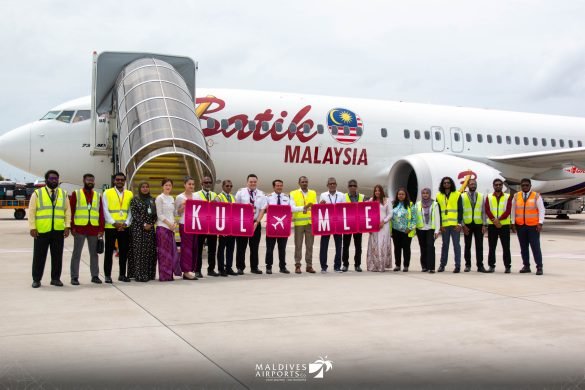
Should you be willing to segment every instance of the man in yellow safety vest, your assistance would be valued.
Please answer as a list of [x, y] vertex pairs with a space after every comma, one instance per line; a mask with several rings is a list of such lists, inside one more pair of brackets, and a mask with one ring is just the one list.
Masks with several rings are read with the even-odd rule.
[[295, 273], [301, 274], [301, 263], [303, 239], [305, 243], [305, 254], [306, 272], [311, 273], [315, 273], [312, 264], [312, 260], [314, 237], [312, 233], [311, 218], [311, 206], [317, 203], [317, 195], [315, 191], [308, 188], [309, 182], [307, 176], [301, 176], [298, 181], [300, 188], [296, 190], [291, 191], [290, 196], [290, 202], [293, 213], [292, 217], [294, 229], [294, 233], [295, 251], [294, 255], [295, 263]]

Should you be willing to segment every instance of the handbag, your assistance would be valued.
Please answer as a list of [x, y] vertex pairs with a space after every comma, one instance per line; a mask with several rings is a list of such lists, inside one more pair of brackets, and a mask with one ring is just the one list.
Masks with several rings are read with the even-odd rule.
[[97, 241], [96, 250], [97, 254], [101, 254], [104, 253], [104, 241], [102, 237], [99, 237]]

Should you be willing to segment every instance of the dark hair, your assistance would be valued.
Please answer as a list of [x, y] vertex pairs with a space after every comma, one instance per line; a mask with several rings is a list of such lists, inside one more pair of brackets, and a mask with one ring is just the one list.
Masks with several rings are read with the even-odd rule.
[[222, 187], [229, 182], [230, 184], [232, 181], [228, 179], [226, 179], [222, 181]]
[[249, 178], [254, 178], [258, 179], [257, 175], [256, 175], [252, 173], [247, 176], [247, 180], [251, 179]]
[[87, 173], [83, 175], [83, 180], [85, 180], [87, 178], [95, 178], [95, 176], [94, 175], [90, 173]]
[[372, 195], [372, 200], [376, 200], [375, 197], [376, 188], [380, 190], [380, 197], [379, 201], [382, 205], [385, 197], [385, 192], [382, 186], [382, 185], [377, 184], [379, 185], [375, 185]]
[[126, 181], [126, 176], [125, 174], [121, 172], [117, 172], [114, 176], [114, 178], [119, 177], [123, 177]]
[[279, 182], [283, 184], [283, 181], [279, 179], [276, 179], [272, 181], [272, 186], [274, 187], [277, 182]]
[[522, 185], [522, 183], [526, 183], [531, 184], [531, 180], [528, 178], [522, 178], [520, 182]]
[[298, 182], [299, 184], [302, 178], [303, 180], [303, 178], [308, 180], [309, 179], [305, 176], [300, 176], [298, 180]]
[[447, 176], [441, 179], [439, 186], [439, 192], [443, 193], [444, 195], [445, 191], [443, 187], [443, 182], [446, 180], [450, 181], [451, 187], [451, 192], [452, 192], [456, 191], [456, 187], [454, 181], [451, 177], [447, 177]]
[[352, 184], [355, 184], [357, 186], [358, 183], [357, 182], [355, 179], [352, 179], [348, 181], [348, 186]]
[[497, 178], [493, 180], [492, 184], [494, 185], [498, 182], [502, 183], [503, 185], [503, 181], [501, 179]]
[[172, 186], [173, 184], [173, 183], [172, 179], [168, 178], [163, 178], [161, 181], [161, 186], [163, 186], [167, 183], [170, 182]]
[[393, 207], [396, 207], [400, 202], [398, 199], [398, 193], [402, 191], [405, 193], [405, 198], [403, 202], [403, 203], [405, 207], [406, 208], [410, 207], [410, 203], [411, 203], [409, 195], [407, 189], [403, 187], [399, 187], [397, 191], [396, 192], [395, 198], [392, 203]]
[[190, 176], [185, 176], [184, 179], [184, 184], [188, 184], [186, 183], [191, 180], [194, 181], [194, 178]]
[[58, 172], [55, 170], [48, 170], [45, 174], [45, 180], [48, 180], [49, 175], [52, 174], [56, 175], [58, 177], [60, 176]]

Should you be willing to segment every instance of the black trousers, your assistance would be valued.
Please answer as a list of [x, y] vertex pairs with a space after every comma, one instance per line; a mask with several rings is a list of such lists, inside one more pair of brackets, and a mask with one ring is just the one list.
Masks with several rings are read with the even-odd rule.
[[472, 224], [466, 224], [467, 228], [470, 230], [468, 234], [464, 236], [464, 251], [465, 267], [471, 267], [471, 248], [472, 240], [475, 240], [475, 245], [476, 265], [478, 269], [484, 267], [483, 262], [483, 234], [482, 229], [484, 225], [480, 224], [470, 223]]
[[354, 264], [357, 268], [357, 266], [361, 266], [362, 246], [362, 233], [357, 233], [353, 234], [349, 234], [343, 235], [343, 240], [342, 261], [344, 266], [347, 267], [349, 266], [349, 250], [351, 241], [353, 235], [354, 246], [355, 250], [354, 259]]
[[232, 236], [219, 236], [218, 243], [217, 257], [218, 267], [219, 273], [232, 270], [235, 245], [236, 237]]
[[60, 280], [62, 269], [62, 260], [64, 244], [64, 231], [54, 230], [46, 233], [40, 233], [36, 239], [34, 239], [33, 253], [32, 274], [33, 281], [41, 281], [43, 276], [47, 255], [50, 248], [51, 255], [51, 280]]
[[488, 264], [491, 268], [496, 266], [496, 250], [498, 239], [500, 240], [502, 246], [503, 252], [503, 258], [504, 266], [507, 268], [511, 267], [510, 239], [510, 225], [504, 225], [500, 228], [498, 228], [494, 225], [488, 225], [488, 241], [489, 249], [488, 260]]
[[[331, 235], [322, 235], [320, 241], [320, 262], [322, 270], [328, 270], [327, 259], [328, 246], [331, 236]], [[334, 266], [334, 270], [339, 270], [341, 267], [341, 262], [342, 240], [342, 235], [338, 234], [333, 235], [335, 247]]]
[[207, 242], [208, 252], [208, 266], [207, 271], [209, 272], [214, 271], [215, 267], [216, 252], [217, 244], [217, 235], [198, 235], [198, 260], [196, 270], [196, 272], [201, 272], [202, 267], [202, 263], [203, 247], [205, 242]]
[[250, 266], [251, 270], [257, 270], [259, 262], [259, 247], [261, 235], [261, 227], [259, 223], [256, 228], [252, 237], [236, 237], [236, 265], [237, 269], [242, 270], [246, 269], [245, 260], [245, 252], [249, 244], [250, 252]]
[[421, 268], [429, 270], [435, 270], [435, 248], [434, 244], [435, 240], [434, 235], [434, 229], [422, 230], [417, 230], [417, 236], [421, 254], [420, 257]]
[[281, 237], [277, 238], [273, 237], [266, 237], [266, 247], [267, 245], [265, 260], [266, 265], [267, 269], [271, 269], [273, 264], [273, 253], [276, 244], [278, 247], [279, 269], [282, 270], [286, 268], [286, 262], [285, 258], [286, 254], [286, 247], [288, 239], [287, 237]]
[[412, 238], [408, 236], [408, 234], [404, 232], [399, 231], [395, 229], [392, 229], [392, 238], [394, 246], [394, 250], [395, 262], [396, 266], [400, 267], [401, 263], [402, 253], [404, 256], [404, 267], [409, 267], [410, 263], [411, 253], [411, 249], [410, 247]]
[[536, 226], [517, 225], [517, 234], [520, 246], [523, 263], [524, 267], [530, 267], [530, 261], [529, 248], [531, 248], [532, 252], [537, 268], [542, 268], [542, 254], [540, 246], [540, 234], [537, 230]]
[[119, 261], [120, 276], [127, 276], [127, 261], [130, 242], [130, 236], [128, 230], [119, 231], [114, 228], [105, 228], [105, 240], [104, 263], [104, 273], [106, 277], [111, 277], [113, 262], [113, 253], [116, 240], [118, 241]]

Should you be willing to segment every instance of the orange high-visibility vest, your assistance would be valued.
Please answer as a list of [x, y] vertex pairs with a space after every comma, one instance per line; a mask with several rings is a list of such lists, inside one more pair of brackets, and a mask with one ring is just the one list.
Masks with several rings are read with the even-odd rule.
[[524, 201], [523, 192], [518, 192], [515, 196], [515, 224], [519, 225], [534, 226], [538, 225], [539, 221], [539, 214], [537, 205], [538, 193], [532, 191], [526, 200], [526, 202]]

